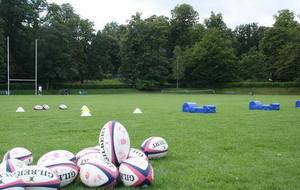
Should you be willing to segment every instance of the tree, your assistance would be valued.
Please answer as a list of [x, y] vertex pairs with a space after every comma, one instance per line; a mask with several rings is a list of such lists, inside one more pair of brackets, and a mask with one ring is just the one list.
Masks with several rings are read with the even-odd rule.
[[273, 16], [276, 20], [274, 26], [266, 30], [262, 39], [259, 46], [260, 49], [263, 53], [266, 58], [267, 69], [266, 72], [270, 73], [270, 79], [277, 80], [281, 78], [276, 74], [278, 74], [277, 70], [283, 67], [282, 62], [278, 62], [279, 58], [283, 48], [289, 43], [293, 43], [298, 38], [299, 34], [299, 24], [295, 20], [294, 13], [287, 10], [278, 11], [278, 15]]
[[121, 67], [121, 71], [122, 75], [127, 82], [134, 84], [137, 88], [142, 89], [154, 89], [159, 87], [163, 85], [168, 75], [168, 70], [169, 64], [167, 56], [167, 37], [169, 29], [169, 25], [168, 21], [165, 17], [159, 16], [153, 16], [142, 21], [140, 14], [136, 14], [129, 23], [128, 28], [128, 32], [125, 38], [122, 50], [123, 64]]
[[275, 75], [277, 76], [278, 80], [283, 81], [296, 81], [294, 80], [300, 81], [300, 34], [297, 42], [292, 42], [287, 44], [280, 50], [279, 55], [277, 62], [277, 65], [280, 65], [276, 71]]
[[238, 62], [237, 71], [239, 78], [239, 79], [243, 80], [260, 81], [267, 81], [268, 77], [269, 77], [269, 73], [265, 72], [266, 70], [265, 58], [263, 54], [261, 52], [254, 48], [253, 48], [241, 56], [241, 58]]
[[119, 56], [119, 48], [118, 44], [116, 40], [110, 36], [99, 31], [96, 36], [92, 43], [91, 47], [92, 55], [91, 59], [91, 63], [93, 66], [91, 68], [91, 73], [93, 73], [96, 71], [92, 71], [94, 66], [96, 68], [101, 68], [102, 72], [106, 74], [112, 74], [117, 72], [118, 70], [119, 69], [114, 67], [115, 61], [118, 62], [120, 61], [118, 57], [117, 60], [115, 57]]
[[184, 58], [186, 62], [185, 77], [187, 81], [194, 84], [198, 86], [207, 85], [215, 85], [231, 81], [233, 80], [234, 76], [236, 57], [234, 53], [234, 49], [232, 47], [232, 42], [224, 37], [221, 31], [215, 28], [208, 30], [201, 41], [197, 43], [190, 49], [185, 52]]
[[178, 46], [183, 49], [188, 48], [186, 47], [191, 47], [194, 41], [193, 40], [190, 35], [191, 30], [190, 29], [197, 23], [198, 19], [198, 15], [197, 11], [195, 11], [191, 5], [185, 4], [180, 4], [182, 5], [177, 5], [171, 12], [172, 17], [170, 21], [171, 26], [170, 27], [170, 39], [171, 47], [170, 51], [173, 52], [174, 46]]
[[274, 27], [279, 28], [293, 28], [299, 26], [299, 24], [295, 19], [295, 13], [287, 9], [285, 9], [278, 11], [278, 14], [276, 15], [274, 15], [275, 23], [274, 22]]
[[88, 69], [88, 53], [90, 44], [93, 37], [93, 24], [88, 20], [81, 19], [74, 11], [70, 4], [63, 4], [60, 6], [56, 4], [50, 4], [48, 8], [48, 12], [45, 18], [45, 22], [42, 28], [43, 33], [42, 39], [40, 41], [40, 71], [43, 75], [41, 79], [49, 84], [55, 81], [75, 81], [80, 80], [82, 83], [88, 76], [87, 67]]
[[11, 67], [10, 71], [11, 77], [16, 78], [34, 78], [34, 45], [35, 39], [39, 37], [40, 19], [40, 13], [44, 11], [46, 6], [45, 0], [6, 0], [1, 2], [0, 11], [0, 17], [3, 21], [3, 33], [5, 37], [10, 35], [10, 47]]
[[204, 20], [205, 25], [208, 29], [212, 29], [213, 28], [217, 29], [221, 31], [226, 31], [228, 29], [226, 24], [223, 20], [223, 17], [221, 13], [216, 14], [212, 11], [210, 16], [209, 18]]
[[234, 32], [236, 40], [236, 45], [237, 55], [241, 55], [248, 52], [250, 49], [254, 48], [258, 49], [260, 40], [262, 39], [263, 33], [265, 29], [264, 27], [260, 27], [256, 24], [258, 23], [252, 23], [248, 24], [242, 25], [237, 26]]

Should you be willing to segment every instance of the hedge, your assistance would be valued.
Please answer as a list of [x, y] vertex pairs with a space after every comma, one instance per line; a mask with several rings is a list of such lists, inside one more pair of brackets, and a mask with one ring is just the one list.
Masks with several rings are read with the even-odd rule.
[[[127, 84], [72, 84], [56, 83], [58, 84], [53, 84], [48, 88], [51, 89], [56, 89], [54, 90], [63, 89], [124, 89], [131, 88], [133, 87]], [[11, 83], [10, 88], [16, 90], [22, 89], [23, 90], [29, 90], [34, 89], [34, 84], [32, 83]], [[1, 83], [0, 86], [0, 90], [7, 90], [7, 84], [3, 83]], [[45, 86], [47, 85], [43, 85], [44, 89], [46, 89]]]
[[223, 88], [265, 88], [269, 87], [274, 88], [291, 88], [300, 87], [300, 82], [233, 82], [231, 83], [226, 83], [220, 87]]

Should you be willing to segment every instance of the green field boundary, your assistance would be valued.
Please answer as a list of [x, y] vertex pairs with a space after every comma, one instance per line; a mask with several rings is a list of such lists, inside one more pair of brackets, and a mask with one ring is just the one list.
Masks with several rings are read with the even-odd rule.
[[[151, 93], [174, 94], [218, 94], [241, 95], [300, 95], [300, 88], [279, 88], [231, 88], [209, 89], [164, 89], [160, 91], [151, 91]], [[68, 89], [67, 90], [61, 89], [57, 90], [53, 89], [49, 90], [44, 90], [43, 93], [45, 95], [84, 95], [107, 94], [118, 94], [141, 93], [150, 93], [146, 91], [141, 91], [132, 88], [116, 89]], [[34, 90], [21, 89], [15, 90], [17, 89], [11, 89], [11, 95], [34, 95]], [[0, 91], [0, 95], [6, 95], [6, 91]]]

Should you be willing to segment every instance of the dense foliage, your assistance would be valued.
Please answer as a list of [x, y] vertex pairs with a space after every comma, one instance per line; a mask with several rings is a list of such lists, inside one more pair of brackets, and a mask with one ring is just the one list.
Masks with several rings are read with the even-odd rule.
[[11, 77], [18, 78], [34, 78], [34, 47], [35, 39], [38, 39], [39, 55], [39, 81], [48, 84], [60, 82], [69, 82], [91, 80], [101, 80], [105, 78], [119, 78], [130, 85], [139, 89], [154, 89], [162, 87], [165, 83], [175, 83], [186, 86], [197, 87], [219, 85], [225, 82], [252, 81], [300, 81], [300, 25], [295, 18], [295, 13], [288, 10], [281, 10], [274, 16], [275, 22], [272, 27], [264, 27], [254, 23], [239, 25], [233, 30], [229, 28], [223, 20], [222, 14], [212, 12], [210, 17], [204, 20], [204, 24], [199, 22], [199, 13], [187, 4], [177, 5], [171, 12], [171, 18], [154, 15], [148, 18], [142, 18], [142, 13], [137, 13], [124, 25], [120, 25], [114, 22], [108, 24], [100, 31], [95, 31], [93, 23], [86, 19], [81, 18], [74, 10], [70, 4], [48, 4], [46, 0], [6, 0], [0, 2], [0, 79], [4, 82], [7, 75], [6, 70], [6, 37], [10, 36]]

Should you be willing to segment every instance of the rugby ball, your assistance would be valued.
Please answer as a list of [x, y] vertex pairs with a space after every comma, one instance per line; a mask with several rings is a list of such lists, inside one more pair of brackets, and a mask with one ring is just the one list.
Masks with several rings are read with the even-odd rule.
[[44, 110], [49, 110], [50, 108], [50, 106], [46, 104], [43, 104], [42, 106]]
[[77, 162], [77, 165], [79, 168], [86, 163], [92, 160], [96, 159], [105, 161], [105, 160], [100, 152], [96, 153], [93, 153], [80, 157]]
[[140, 158], [146, 160], [148, 160], [148, 158], [145, 153], [140, 150], [134, 148], [130, 148], [130, 152], [129, 153], [128, 158]]
[[32, 108], [35, 110], [39, 111], [44, 109], [42, 105], [36, 105]]
[[103, 127], [100, 132], [99, 139], [100, 149], [103, 156], [107, 161], [111, 162], [117, 166], [124, 160], [127, 159], [130, 149], [130, 139], [128, 133], [126, 129], [122, 124], [117, 121], [108, 121]]
[[25, 167], [15, 171], [13, 174], [15, 177], [24, 181], [26, 188], [26, 190], [55, 190], [59, 188], [60, 184], [60, 182], [56, 174], [49, 169], [45, 167], [37, 166], [27, 166]]
[[49, 161], [54, 161], [60, 159], [68, 160], [69, 161], [76, 162], [76, 159], [74, 154], [66, 150], [53, 150], [55, 151], [51, 151], [45, 154], [38, 160], [37, 165], [43, 165], [44, 162], [49, 163]]
[[168, 145], [165, 139], [164, 139], [160, 137], [150, 137], [143, 142], [141, 146], [142, 151], [146, 154], [149, 159], [156, 158], [160, 158], [166, 156], [168, 151]]
[[24, 190], [26, 185], [25, 184], [22, 180], [15, 177], [10, 173], [5, 173], [1, 174], [0, 172], [0, 189], [3, 190]]
[[97, 153], [95, 154], [100, 153], [100, 147], [98, 146], [94, 146], [96, 147], [91, 147], [85, 148], [80, 151], [75, 155], [76, 159], [77, 160], [78, 160], [82, 157], [86, 156], [87, 155]]
[[4, 156], [3, 161], [10, 159], [17, 159], [22, 161], [27, 165], [28, 165], [32, 164], [33, 160], [33, 158], [32, 154], [28, 149], [21, 147], [18, 147], [14, 148], [8, 151]]
[[78, 174], [78, 168], [76, 164], [74, 162], [66, 160], [58, 159], [54, 161], [52, 161], [44, 162], [41, 166], [47, 167], [48, 168], [54, 172], [58, 177], [60, 181], [60, 187], [64, 187], [68, 185], [73, 182], [76, 178]]
[[19, 169], [25, 167], [26, 165], [23, 161], [15, 159], [10, 159], [3, 161], [0, 165], [0, 173], [10, 173], [14, 172], [14, 171]]
[[116, 185], [119, 172], [115, 165], [114, 165], [110, 162], [105, 161], [97, 159], [95, 159], [89, 161], [81, 166], [80, 171], [80, 178], [83, 184], [84, 183], [86, 186], [91, 187], [97, 187], [110, 188]]
[[60, 106], [59, 104], [59, 109], [62, 110], [67, 110], [68, 107], [66, 105], [62, 104]]
[[119, 170], [121, 180], [125, 186], [131, 186], [135, 187], [142, 186], [149, 186], [152, 182], [154, 178], [154, 174], [153, 169], [151, 165], [148, 161], [138, 158], [129, 158], [121, 163]]

